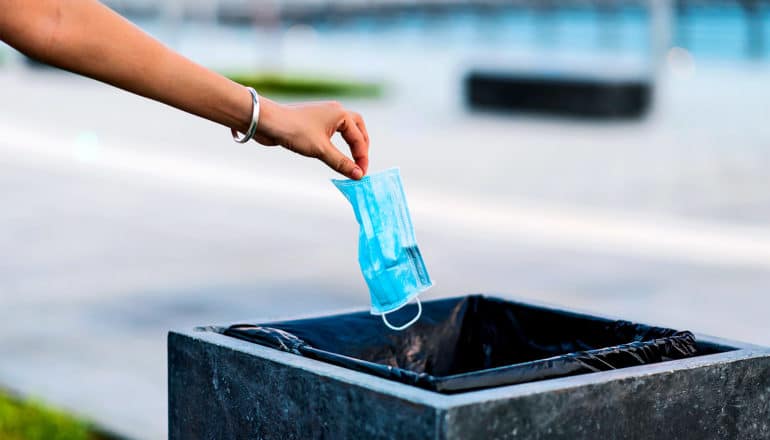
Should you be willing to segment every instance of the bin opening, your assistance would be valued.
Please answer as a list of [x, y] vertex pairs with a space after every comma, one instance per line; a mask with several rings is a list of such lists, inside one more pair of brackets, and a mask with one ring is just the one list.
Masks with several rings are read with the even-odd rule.
[[[329, 363], [442, 393], [453, 393], [673, 360], [696, 355], [699, 349], [692, 333], [616, 320], [612, 320], [478, 295], [423, 302], [423, 317], [416, 324], [401, 333], [384, 328], [377, 316], [364, 312], [262, 324], [237, 324], [225, 329], [224, 334]], [[728, 347], [703, 347], [707, 352], [726, 351]], [[404, 313], [413, 313], [411, 305]]]

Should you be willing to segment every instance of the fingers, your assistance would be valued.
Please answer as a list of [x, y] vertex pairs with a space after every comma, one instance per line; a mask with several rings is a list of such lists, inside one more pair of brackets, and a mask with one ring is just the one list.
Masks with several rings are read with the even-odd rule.
[[[340, 174], [355, 180], [361, 179], [367, 172], [369, 161], [369, 137], [363, 119], [359, 114], [347, 111], [339, 102], [330, 102], [304, 103], [276, 106], [283, 114], [270, 119], [269, 115], [275, 116], [275, 112], [266, 112], [264, 124], [260, 123], [265, 128], [257, 140], [262, 143], [269, 143], [273, 141], [296, 153], [306, 156], [318, 158]], [[330, 140], [334, 132], [339, 132], [350, 148], [352, 160], [333, 145]], [[276, 127], [272, 130], [268, 129], [268, 120], [276, 122]]]
[[369, 140], [363, 121], [360, 115], [351, 112], [347, 112], [337, 129], [349, 146], [355, 164], [362, 170], [364, 175], [367, 171], [369, 159], [368, 161]]
[[338, 150], [330, 141], [319, 158], [331, 168], [343, 175], [351, 179], [357, 180], [362, 178], [364, 174], [362, 168]]
[[352, 116], [357, 126], [364, 136], [367, 146], [369, 143], [369, 137], [367, 129], [364, 121], [362, 116], [358, 113], [352, 112]]
[[361, 115], [357, 113], [353, 113], [352, 115], [356, 125], [363, 135], [366, 143], [366, 151], [364, 156], [359, 165], [362, 169], [365, 175], [368, 170], [368, 163], [369, 161], [368, 156], [368, 152], [370, 144], [370, 141], [367, 129], [364, 121]]

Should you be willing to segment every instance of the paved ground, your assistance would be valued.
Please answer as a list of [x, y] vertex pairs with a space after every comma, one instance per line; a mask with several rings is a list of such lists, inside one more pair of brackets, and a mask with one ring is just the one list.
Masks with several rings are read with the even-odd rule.
[[[356, 264], [356, 228], [350, 208], [327, 180], [332, 174], [310, 160], [297, 159], [280, 150], [229, 143], [226, 130], [181, 115], [169, 109], [68, 75], [10, 70], [0, 73], [0, 246], [0, 384], [62, 404], [132, 437], [149, 439], [165, 437], [165, 333], [169, 328], [324, 312], [350, 307], [367, 308], [368, 298]], [[436, 285], [428, 298], [471, 292], [497, 292], [770, 345], [767, 292], [770, 287], [770, 183], [768, 175], [770, 130], [761, 111], [770, 94], [760, 71], [714, 69], [667, 82], [660, 111], [644, 122], [603, 124], [464, 113], [449, 94], [425, 96], [425, 105], [417, 105], [408, 88], [394, 92], [383, 102], [352, 102], [367, 117], [373, 142], [373, 168], [402, 167], [419, 240]]]

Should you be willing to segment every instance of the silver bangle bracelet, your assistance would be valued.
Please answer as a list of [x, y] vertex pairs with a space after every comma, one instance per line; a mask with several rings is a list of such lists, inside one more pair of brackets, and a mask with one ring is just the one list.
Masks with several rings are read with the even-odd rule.
[[234, 141], [242, 144], [247, 142], [252, 139], [256, 132], [260, 111], [259, 96], [253, 87], [247, 87], [247, 89], [251, 95], [253, 103], [252, 108], [252, 118], [247, 132], [242, 137], [238, 138], [238, 131], [231, 127], [231, 133]]

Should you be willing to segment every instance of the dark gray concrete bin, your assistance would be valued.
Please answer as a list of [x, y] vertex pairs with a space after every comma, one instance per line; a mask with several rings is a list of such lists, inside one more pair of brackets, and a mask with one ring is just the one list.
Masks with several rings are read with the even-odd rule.
[[598, 439], [636, 438], [641, 439], [770, 439], [770, 349], [698, 335], [698, 356], [681, 360], [448, 395], [418, 388], [233, 338], [208, 329], [170, 332], [168, 339], [169, 397], [169, 439]]

